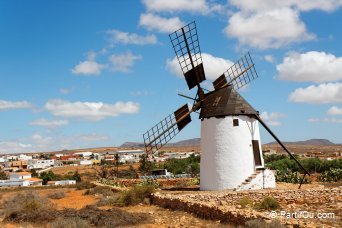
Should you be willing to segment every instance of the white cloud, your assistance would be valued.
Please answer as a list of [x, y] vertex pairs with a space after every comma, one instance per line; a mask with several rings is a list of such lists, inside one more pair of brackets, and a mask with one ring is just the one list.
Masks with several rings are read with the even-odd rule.
[[157, 42], [157, 37], [154, 35], [152, 35], [142, 36], [135, 33], [133, 33], [123, 32], [118, 30], [112, 29], [114, 30], [109, 30], [105, 33], [108, 35], [108, 40], [111, 45], [118, 44], [116, 43], [129, 44], [141, 45], [150, 44], [156, 44]]
[[291, 43], [314, 39], [314, 35], [307, 32], [305, 25], [299, 18], [299, 12], [290, 8], [280, 8], [267, 11], [257, 12], [237, 12], [232, 15], [228, 21], [228, 25], [224, 30], [227, 36], [237, 38], [242, 45], [247, 45], [261, 49], [274, 48], [285, 46]]
[[111, 138], [107, 135], [94, 133], [75, 135], [47, 135], [39, 133], [35, 133], [28, 137], [24, 138], [20, 138], [13, 140], [0, 142], [0, 153], [14, 153], [37, 152], [47, 152], [61, 150], [65, 149], [86, 148], [97, 146], [103, 146], [103, 143], [107, 142]]
[[328, 111], [327, 114], [332, 115], [342, 115], [342, 108], [340, 108], [336, 106], [332, 106]]
[[297, 9], [301, 11], [319, 10], [328, 11], [332, 11], [337, 9], [342, 6], [342, 1], [338, 0], [288, 0], [284, 1], [264, 0], [230, 0], [230, 3], [245, 11], [266, 11], [271, 10], [276, 8], [289, 7]]
[[106, 67], [106, 66], [97, 62], [96, 61], [97, 53], [93, 51], [89, 51], [87, 54], [87, 60], [83, 61], [82, 61], [71, 70], [73, 74], [79, 75], [83, 74], [84, 75], [98, 75], [102, 72], [100, 71]]
[[65, 95], [69, 94], [71, 91], [71, 89], [64, 88], [60, 88], [59, 92]]
[[267, 62], [274, 63], [274, 57], [271, 55], [265, 55], [264, 58]]
[[325, 84], [321, 84], [316, 86], [314, 85], [304, 88], [299, 88], [292, 92], [289, 96], [289, 100], [294, 102], [303, 103], [319, 104], [330, 103], [342, 103], [342, 83], [327, 83]]
[[186, 24], [185, 23], [181, 21], [178, 17], [166, 18], [153, 14], [149, 13], [145, 14], [141, 14], [140, 16], [139, 25], [146, 28], [146, 29], [150, 31], [154, 30], [159, 32], [170, 33], [184, 26]]
[[151, 95], [151, 92], [150, 92], [146, 90], [139, 90], [137, 91], [132, 91], [130, 94], [133, 96], [147, 96]]
[[45, 108], [49, 111], [55, 116], [68, 117], [82, 118], [83, 119], [94, 120], [94, 121], [103, 119], [107, 117], [115, 117], [122, 114], [133, 114], [139, 112], [140, 107], [139, 103], [129, 102], [119, 102], [112, 104], [108, 104], [100, 102], [82, 102], [78, 101], [76, 102], [72, 102], [64, 100], [57, 99], [55, 100], [50, 100], [45, 104]]
[[335, 123], [342, 123], [342, 119], [340, 118], [312, 118], [308, 119], [308, 122], [320, 122]]
[[18, 109], [29, 109], [33, 108], [33, 104], [27, 101], [12, 101], [0, 100], [0, 112], [1, 110]]
[[342, 57], [337, 57], [331, 54], [323, 52], [309, 51], [311, 52], [301, 53], [294, 52], [290, 53], [286, 56], [281, 64], [277, 65], [278, 78], [282, 80], [288, 80], [300, 82], [310, 81], [311, 82], [326, 82], [333, 81], [342, 80]]
[[155, 0], [142, 0], [143, 4], [144, 4], [148, 11], [159, 12], [172, 12], [170, 13], [184, 11], [195, 13], [208, 14], [214, 12], [220, 12], [223, 10], [224, 6], [217, 4], [210, 3], [210, 1], [202, 0], [175, 0], [169, 1], [163, 0], [165, 1]]
[[284, 118], [287, 116], [285, 114], [281, 113], [273, 112], [269, 113], [265, 112], [262, 112], [260, 116], [262, 120], [266, 122], [268, 124], [272, 126], [277, 126], [281, 125], [281, 122], [278, 120]]
[[77, 140], [84, 141], [104, 141], [109, 139], [109, 136], [101, 134], [97, 134], [93, 133], [92, 134], [88, 134], [78, 135], [73, 138], [77, 138]]
[[112, 66], [111, 70], [114, 71], [118, 71], [126, 73], [130, 72], [132, 67], [133, 67], [135, 61], [143, 59], [141, 55], [135, 55], [130, 52], [126, 52], [126, 53], [114, 55], [109, 56], [109, 60], [112, 64]]
[[30, 144], [21, 143], [14, 141], [3, 141], [1, 142], [0, 143], [0, 153], [18, 153], [30, 150], [31, 147], [32, 149], [32, 145]]
[[100, 71], [106, 66], [101, 64], [100, 64], [93, 60], [86, 60], [81, 62], [72, 69], [72, 73], [78, 75], [82, 74], [87, 75], [98, 75], [102, 72]]
[[36, 120], [29, 123], [31, 125], [41, 126], [49, 128], [53, 128], [61, 126], [66, 125], [69, 123], [67, 120], [49, 120], [42, 118], [37, 120]]
[[[229, 60], [213, 56], [210, 54], [206, 53], [202, 53], [202, 59], [203, 61], [206, 78], [210, 80], [214, 80], [216, 79], [226, 71], [232, 64], [234, 63]], [[180, 66], [176, 57], [175, 56], [172, 60], [168, 59], [166, 63], [166, 66], [169, 71], [174, 74], [181, 77], [183, 76]]]

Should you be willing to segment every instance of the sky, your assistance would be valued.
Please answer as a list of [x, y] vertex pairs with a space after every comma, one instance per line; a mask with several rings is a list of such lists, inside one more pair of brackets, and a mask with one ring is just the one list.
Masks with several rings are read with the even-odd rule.
[[[232, 0], [228, 1], [200, 0], [139, 0], [123, 1], [68, 0], [50, 1], [0, 0], [0, 153], [14, 153], [108, 146], [118, 146], [127, 141], [143, 142], [142, 134], [162, 119], [189, 101], [176, 93], [194, 96], [195, 89], [189, 91], [180, 70], [168, 34], [191, 22], [196, 22], [207, 80], [201, 84], [208, 89], [212, 88], [212, 82], [249, 50], [259, 77], [238, 91], [260, 113], [262, 118], [282, 141], [294, 141], [315, 138], [324, 138], [336, 143], [342, 143], [342, 34], [341, 26], [342, 16], [342, 0]], [[172, 141], [200, 137], [200, 121], [194, 112], [191, 123]], [[274, 141], [263, 129], [260, 135], [263, 143]]]

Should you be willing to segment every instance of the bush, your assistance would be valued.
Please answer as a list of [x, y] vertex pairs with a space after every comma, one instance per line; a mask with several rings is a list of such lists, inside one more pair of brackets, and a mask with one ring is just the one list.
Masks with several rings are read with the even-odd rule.
[[151, 186], [155, 188], [159, 188], [160, 186], [159, 182], [156, 180], [151, 178], [149, 179], [143, 180], [137, 185], [140, 186]]
[[65, 193], [63, 192], [56, 192], [51, 194], [50, 195], [49, 193], [48, 198], [53, 199], [61, 199], [65, 197]]
[[120, 196], [117, 201], [117, 204], [120, 206], [137, 205], [135, 204], [141, 203], [143, 202], [145, 198], [150, 198], [152, 193], [155, 192], [155, 188], [152, 186], [137, 186], [139, 185], [135, 186], [131, 189], [127, 191], [122, 192]]
[[110, 187], [102, 186], [96, 186], [96, 187], [89, 189], [84, 193], [87, 195], [96, 195], [94, 194], [105, 196], [103, 197], [113, 196], [114, 194], [111, 188]]
[[54, 207], [47, 198], [42, 197], [33, 191], [28, 191], [30, 192], [25, 192], [17, 194], [12, 198], [4, 202], [3, 207], [5, 215], [5, 221], [14, 221], [12, 222], [20, 221], [38, 223], [49, 221], [55, 219], [54, 211]]
[[116, 204], [117, 198], [115, 197], [101, 197], [101, 198], [97, 203], [96, 205], [100, 207], [101, 206], [112, 206]]
[[241, 198], [239, 202], [239, 206], [240, 204], [242, 208], [251, 207], [253, 206], [253, 202], [252, 199], [246, 196], [242, 198]]
[[266, 221], [259, 219], [254, 219], [246, 222], [244, 227], [247, 228], [281, 228], [285, 227], [285, 226], [281, 224], [278, 220], [273, 220], [269, 223], [266, 222]]
[[342, 180], [342, 169], [340, 168], [332, 168], [329, 170], [324, 172], [319, 176], [319, 180], [323, 182], [337, 182], [341, 180]]
[[272, 197], [267, 196], [267, 197], [264, 198], [260, 203], [256, 204], [255, 208], [258, 210], [275, 210], [280, 208], [280, 206], [277, 200]]
[[[302, 176], [299, 172], [293, 172], [290, 170], [285, 171], [281, 171], [277, 170], [276, 175], [276, 181], [279, 182], [293, 183], [296, 184], [300, 183], [303, 177]], [[310, 183], [310, 181], [306, 176], [303, 181], [303, 185], [304, 184]]]
[[78, 217], [72, 217], [68, 218], [59, 218], [54, 221], [51, 224], [50, 222], [50, 227], [53, 228], [77, 228], [81, 227], [84, 228], [91, 227], [90, 223], [89, 222]]
[[7, 180], [8, 179], [8, 175], [3, 171], [0, 170], [0, 180]]
[[81, 190], [93, 188], [97, 185], [94, 184], [86, 181], [82, 181], [84, 182], [80, 182], [76, 183], [76, 189]]

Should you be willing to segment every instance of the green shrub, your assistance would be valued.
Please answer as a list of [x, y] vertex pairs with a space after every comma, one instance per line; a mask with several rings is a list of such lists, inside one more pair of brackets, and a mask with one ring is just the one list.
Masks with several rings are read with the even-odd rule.
[[255, 208], [258, 210], [275, 210], [280, 208], [280, 206], [277, 200], [272, 197], [268, 196], [264, 198], [260, 203], [256, 204]]
[[137, 185], [130, 189], [130, 190], [122, 192], [120, 196], [117, 201], [117, 205], [122, 206], [135, 205], [143, 202], [145, 198], [150, 198], [152, 193], [155, 192], [155, 188], [152, 186], [139, 186]]
[[53, 228], [80, 228], [80, 227], [84, 228], [91, 227], [90, 223], [89, 222], [78, 217], [71, 217], [67, 218], [59, 218], [54, 221], [51, 224], [50, 222], [50, 227]]
[[7, 180], [8, 179], [8, 175], [3, 171], [0, 170], [0, 180]]
[[76, 183], [75, 187], [79, 190], [89, 189], [95, 187], [96, 185], [92, 183], [85, 181], [80, 182]]
[[61, 199], [65, 197], [65, 193], [63, 192], [54, 192], [56, 193], [52, 193], [48, 195], [48, 198], [53, 199]]
[[[285, 171], [281, 171], [277, 170], [275, 177], [276, 177], [276, 181], [279, 182], [293, 183], [296, 184], [300, 183], [303, 177], [302, 176], [299, 172], [293, 172], [290, 170]], [[310, 181], [306, 176], [303, 181], [303, 185], [304, 184], [310, 183]]]
[[342, 180], [342, 169], [340, 168], [330, 168], [330, 170], [324, 172], [319, 176], [319, 180], [323, 182], [337, 182], [341, 180]]
[[281, 224], [278, 220], [273, 220], [269, 223], [266, 222], [266, 221], [259, 219], [254, 219], [246, 222], [244, 227], [247, 228], [281, 228], [285, 227], [285, 226]]
[[151, 178], [149, 179], [143, 180], [137, 185], [140, 186], [151, 186], [155, 188], [159, 188], [160, 186], [159, 182], [156, 180]]
[[239, 200], [239, 206], [240, 204], [242, 208], [251, 207], [253, 206], [253, 202], [251, 198], [249, 197], [245, 196]]
[[96, 205], [99, 206], [112, 206], [116, 204], [117, 198], [118, 197], [101, 197], [101, 198], [97, 203]]
[[96, 187], [88, 189], [84, 194], [87, 195], [96, 195], [94, 194], [105, 196], [103, 197], [113, 196], [114, 194], [111, 188], [110, 187], [102, 186], [96, 186]]

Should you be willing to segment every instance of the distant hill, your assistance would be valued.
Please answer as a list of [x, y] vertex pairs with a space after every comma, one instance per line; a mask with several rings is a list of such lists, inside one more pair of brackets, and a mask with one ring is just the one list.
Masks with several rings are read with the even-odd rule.
[[[284, 144], [299, 145], [306, 145], [323, 146], [330, 146], [337, 145], [326, 139], [308, 139], [310, 140], [301, 141], [287, 142], [283, 142]], [[274, 141], [275, 142], [272, 142], [264, 145], [269, 145], [276, 144], [278, 143]]]
[[126, 142], [121, 145], [119, 146], [122, 148], [139, 148], [144, 147], [144, 143], [140, 142]]
[[[337, 145], [326, 139], [311, 139], [303, 141], [283, 142], [284, 144], [293, 145], [304, 145], [323, 146], [332, 146]], [[194, 138], [192, 139], [184, 140], [173, 143], [169, 143], [165, 146], [174, 147], [199, 147], [200, 145], [200, 138]], [[144, 147], [144, 143], [140, 142], [125, 142], [119, 147], [126, 148], [140, 148]], [[264, 145], [273, 145], [278, 143], [274, 141], [275, 142], [268, 143]]]
[[[195, 147], [200, 145], [200, 138], [196, 138], [192, 139], [184, 140], [177, 142], [173, 143], [169, 143], [165, 146], [180, 147]], [[140, 142], [125, 142], [119, 147], [126, 148], [139, 148], [144, 147], [144, 143]]]

